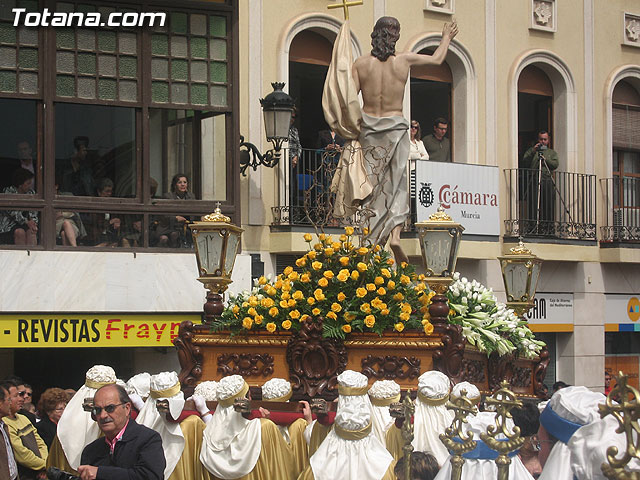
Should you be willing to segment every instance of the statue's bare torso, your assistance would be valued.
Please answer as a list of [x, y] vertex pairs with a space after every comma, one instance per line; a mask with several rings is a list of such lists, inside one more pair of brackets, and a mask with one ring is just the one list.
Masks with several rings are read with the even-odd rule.
[[366, 114], [377, 117], [384, 117], [402, 115], [402, 107], [406, 82], [408, 77], [410, 66], [402, 54], [398, 56], [391, 56], [384, 62], [370, 54], [358, 58], [353, 66], [354, 74], [363, 98], [364, 104], [363, 110]]

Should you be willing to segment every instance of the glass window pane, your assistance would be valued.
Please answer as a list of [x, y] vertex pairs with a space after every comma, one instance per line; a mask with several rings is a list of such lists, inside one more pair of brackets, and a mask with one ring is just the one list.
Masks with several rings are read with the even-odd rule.
[[211, 36], [226, 36], [226, 18], [219, 16], [210, 16], [210, 32]]
[[56, 180], [60, 186], [60, 192], [79, 196], [124, 197], [136, 197], [136, 139], [135, 108], [58, 103], [55, 107], [55, 122]]
[[96, 80], [93, 78], [78, 78], [78, 96], [82, 98], [93, 99], [96, 97]]
[[210, 39], [210, 45], [211, 59], [220, 60], [227, 60], [226, 44], [226, 40], [216, 39]]
[[163, 59], [152, 59], [152, 64], [151, 62], [152, 68], [152, 79], [168, 79], [168, 61]]
[[75, 224], [72, 228], [77, 234], [77, 244], [86, 246], [103, 247], [137, 247], [143, 245], [143, 233], [142, 214], [126, 214], [114, 212], [63, 212], [57, 212], [56, 231], [58, 244], [70, 244], [65, 242], [63, 222], [65, 218], [73, 218]]
[[195, 37], [190, 39], [191, 56], [194, 58], [203, 58], [203, 59], [207, 57], [207, 39]]
[[36, 46], [38, 43], [38, 32], [37, 28], [21, 27], [19, 30], [19, 41], [21, 45], [27, 45]]
[[19, 76], [19, 89], [20, 93], [29, 93], [33, 94], [38, 92], [38, 73], [31, 73], [21, 72]]
[[190, 33], [193, 35], [207, 35], [207, 29], [206, 24], [207, 18], [205, 15], [197, 14], [191, 14], [190, 17]]
[[[149, 129], [150, 149], [150, 174], [153, 182], [157, 182], [158, 186], [155, 196], [172, 200], [187, 199], [226, 200], [226, 118], [224, 114], [214, 114], [207, 112], [173, 109], [150, 109]], [[181, 175], [186, 178], [186, 191], [178, 189], [183, 187], [177, 183]]]
[[226, 159], [226, 119], [225, 115], [216, 115], [202, 119], [201, 132], [201, 140], [202, 144], [201, 153], [201, 158], [202, 198], [206, 200], [213, 200], [226, 201], [226, 168], [227, 164]]
[[38, 245], [40, 241], [38, 230], [40, 223], [40, 213], [37, 211], [13, 210], [0, 210], [0, 245]]
[[16, 67], [16, 47], [2, 47], [0, 50], [0, 67], [12, 68]]
[[171, 55], [175, 57], [180, 57], [187, 58], [187, 37], [179, 36], [171, 36]]
[[13, 193], [24, 193], [28, 190], [25, 177], [31, 175], [31, 188], [37, 192], [39, 179], [34, 180], [33, 175], [38, 173], [37, 130], [37, 104], [35, 100], [9, 99], [0, 99], [0, 111], [8, 118], [12, 118], [11, 122], [5, 122], [4, 128], [0, 129], [0, 192]]

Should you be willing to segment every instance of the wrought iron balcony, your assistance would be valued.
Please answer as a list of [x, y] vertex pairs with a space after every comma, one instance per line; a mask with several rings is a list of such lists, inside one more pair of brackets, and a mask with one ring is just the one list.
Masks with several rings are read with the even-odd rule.
[[640, 242], [640, 177], [617, 177], [600, 179], [600, 185], [603, 193], [605, 218], [601, 227], [601, 243], [624, 242]]
[[596, 176], [592, 175], [557, 171], [547, 176], [536, 169], [504, 169], [507, 186], [507, 217], [505, 221], [505, 237], [535, 237], [578, 240], [596, 240]]
[[339, 152], [325, 151], [321, 149], [302, 149], [295, 167], [289, 149], [284, 149], [282, 154], [284, 175], [280, 180], [279, 197], [278, 205], [272, 208], [273, 220], [272, 225], [279, 226], [307, 226], [338, 227], [353, 224], [350, 220], [333, 217], [333, 211], [334, 196], [330, 191], [331, 182], [339, 159]]

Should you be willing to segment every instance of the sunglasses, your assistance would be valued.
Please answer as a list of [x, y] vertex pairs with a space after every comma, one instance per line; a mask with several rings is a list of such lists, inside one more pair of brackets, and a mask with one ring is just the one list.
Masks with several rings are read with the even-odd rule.
[[25, 391], [19, 391], [18, 394], [18, 396], [22, 397], [29, 396], [31, 395], [29, 394]]
[[118, 404], [110, 404], [104, 407], [93, 406], [91, 409], [91, 414], [94, 418], [95, 417], [99, 416], [103, 410], [108, 414], [110, 414], [114, 412], [116, 408], [116, 407], [121, 406], [127, 404], [125, 403], [120, 403]]
[[411, 125], [410, 129], [411, 128], [412, 129], [416, 129], [420, 128], [416, 125]]

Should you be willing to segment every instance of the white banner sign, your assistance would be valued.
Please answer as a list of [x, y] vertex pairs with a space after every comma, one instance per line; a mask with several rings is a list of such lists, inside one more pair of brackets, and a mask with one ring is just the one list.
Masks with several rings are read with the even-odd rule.
[[499, 179], [499, 168], [492, 166], [470, 165], [466, 164], [422, 161], [416, 161], [416, 194], [417, 222], [425, 221], [442, 204], [445, 210], [454, 220], [465, 227], [464, 234], [500, 236]]
[[605, 294], [605, 314], [606, 316], [605, 323], [612, 324], [639, 324], [640, 316], [640, 294]]
[[569, 293], [536, 293], [533, 308], [524, 317], [532, 324], [574, 324], [573, 309], [573, 294]]

